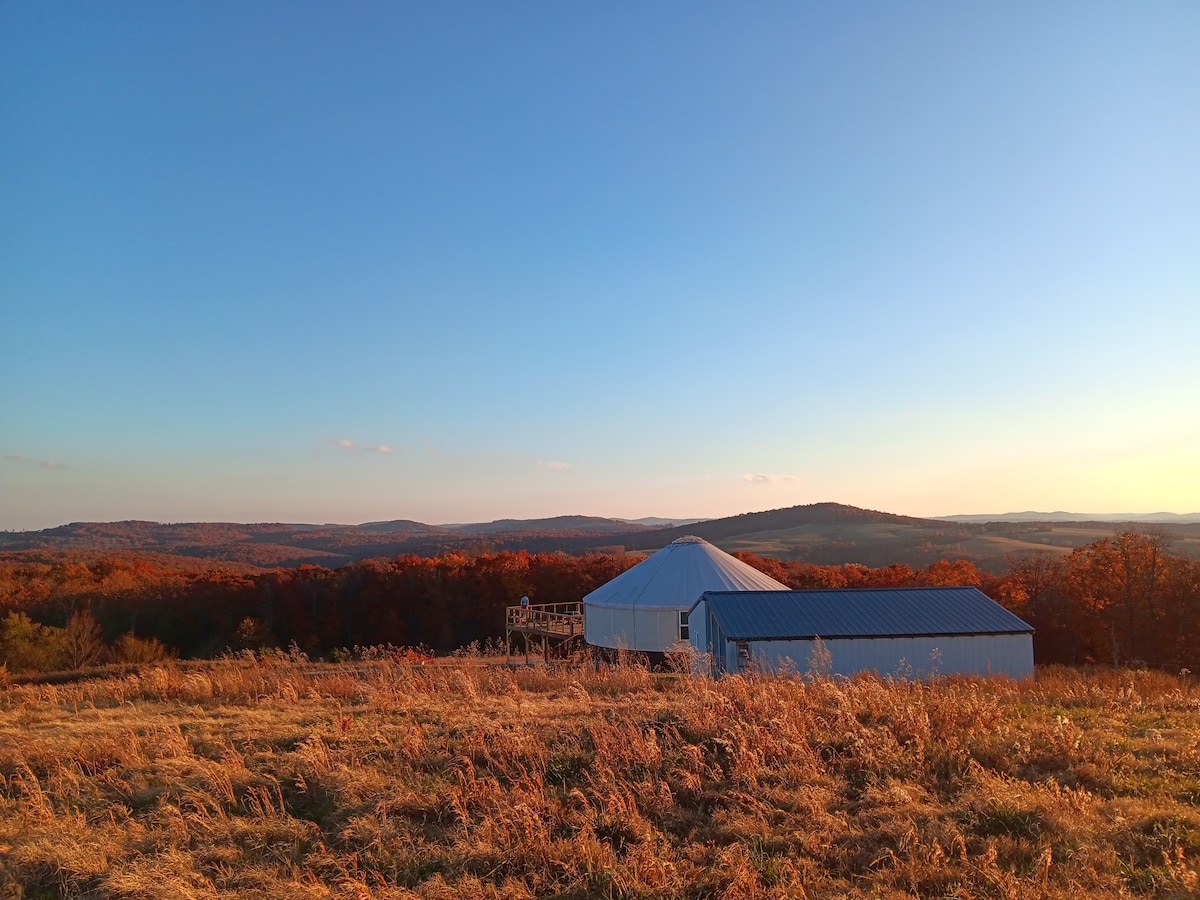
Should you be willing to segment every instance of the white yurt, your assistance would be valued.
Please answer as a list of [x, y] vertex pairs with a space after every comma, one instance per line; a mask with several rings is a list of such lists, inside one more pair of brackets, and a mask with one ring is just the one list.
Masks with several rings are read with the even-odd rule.
[[698, 537], [685, 535], [587, 595], [583, 599], [585, 641], [594, 646], [659, 654], [689, 639], [687, 620], [689, 610], [705, 591], [788, 590], [786, 586]]

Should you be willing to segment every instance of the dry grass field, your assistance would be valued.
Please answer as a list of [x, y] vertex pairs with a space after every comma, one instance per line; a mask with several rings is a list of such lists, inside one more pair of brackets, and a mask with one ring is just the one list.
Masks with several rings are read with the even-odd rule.
[[640, 667], [512, 669], [475, 662], [423, 667], [388, 663], [337, 667], [274, 659], [159, 667], [69, 684], [0, 687], [0, 898], [369, 898], [500, 898], [1013, 897], [1196, 897], [1200, 891], [1200, 691], [1188, 679], [1143, 672], [1045, 670], [1032, 683], [948, 679], [934, 683], [758, 677], [707, 678], [653, 674]]

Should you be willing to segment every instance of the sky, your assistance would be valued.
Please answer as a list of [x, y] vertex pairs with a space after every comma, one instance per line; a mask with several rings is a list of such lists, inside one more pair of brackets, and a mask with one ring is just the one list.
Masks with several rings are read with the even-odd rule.
[[1200, 512], [1200, 3], [1138, 3], [310, 2], [0, 2], [0, 530], [40, 529], [75, 521], [470, 522], [562, 515], [712, 517], [826, 501], [916, 516], [1030, 511]]

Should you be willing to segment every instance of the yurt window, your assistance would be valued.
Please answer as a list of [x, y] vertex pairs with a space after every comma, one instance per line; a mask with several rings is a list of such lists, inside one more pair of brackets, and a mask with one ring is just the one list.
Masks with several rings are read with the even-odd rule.
[[688, 617], [689, 613], [685, 610], [681, 610], [679, 613], [679, 640], [684, 641], [689, 640], [689, 632]]

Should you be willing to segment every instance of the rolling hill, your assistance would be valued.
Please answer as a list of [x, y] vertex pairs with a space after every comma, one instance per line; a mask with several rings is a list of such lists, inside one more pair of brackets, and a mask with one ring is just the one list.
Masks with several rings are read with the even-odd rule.
[[1001, 515], [984, 521], [915, 518], [833, 503], [818, 503], [663, 527], [590, 516], [565, 516], [532, 520], [503, 519], [488, 523], [435, 526], [403, 519], [357, 525], [114, 522], [110, 523], [75, 523], [41, 531], [0, 533], [0, 554], [12, 558], [51, 562], [64, 554], [155, 555], [208, 568], [225, 564], [264, 569], [310, 564], [334, 568], [362, 559], [410, 554], [433, 556], [449, 552], [527, 551], [534, 552], [651, 552], [688, 533], [699, 536], [730, 552], [742, 551], [821, 564], [860, 563], [871, 567], [899, 563], [921, 568], [941, 559], [968, 559], [985, 569], [1000, 571], [1013, 554], [1035, 552], [1062, 553], [1123, 530], [1157, 530], [1169, 539], [1175, 552], [1200, 558], [1200, 523], [1147, 524], [1138, 522], [1005, 520]]

